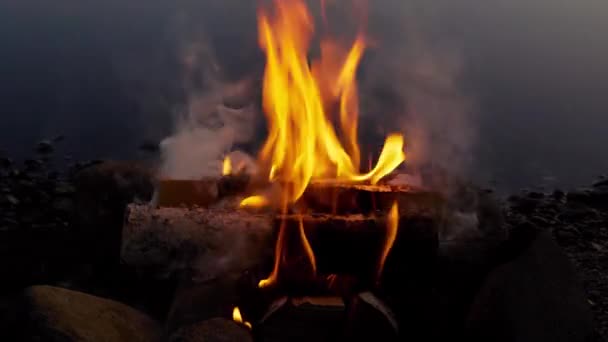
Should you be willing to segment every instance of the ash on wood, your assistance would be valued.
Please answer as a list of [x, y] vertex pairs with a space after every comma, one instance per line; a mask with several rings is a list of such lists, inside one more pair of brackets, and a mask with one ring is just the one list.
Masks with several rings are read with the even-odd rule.
[[395, 201], [399, 206], [400, 212], [406, 214], [425, 212], [438, 213], [444, 201], [438, 193], [406, 185], [366, 185], [331, 183], [311, 183], [304, 193], [300, 203], [310, 211], [318, 213], [347, 214], [369, 214], [375, 212], [387, 212]]
[[273, 249], [272, 233], [273, 227], [271, 215], [238, 210], [214, 208], [198, 208], [194, 209], [180, 208], [158, 208], [147, 205], [128, 205], [123, 231], [121, 257], [126, 264], [145, 270], [152, 270], [160, 276], [168, 276], [178, 271], [185, 271], [199, 278], [211, 278], [217, 275], [242, 270], [259, 263], [271, 255]]

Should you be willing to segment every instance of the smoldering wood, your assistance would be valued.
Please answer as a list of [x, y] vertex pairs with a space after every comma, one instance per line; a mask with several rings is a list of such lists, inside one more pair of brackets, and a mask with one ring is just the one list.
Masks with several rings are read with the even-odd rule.
[[217, 179], [208, 178], [199, 180], [181, 180], [165, 179], [157, 181], [156, 196], [156, 205], [163, 207], [176, 207], [185, 206], [189, 207], [196, 206], [207, 206], [217, 201], [219, 194]]
[[377, 212], [387, 212], [394, 203], [398, 204], [399, 210], [402, 214], [428, 212], [435, 214], [440, 213], [444, 200], [439, 193], [407, 185], [371, 185], [335, 183], [329, 182], [327, 183], [311, 183], [302, 196], [300, 203], [311, 212], [339, 214], [369, 214]]
[[[299, 208], [311, 213], [340, 214], [371, 214], [377, 212], [387, 212], [395, 202], [399, 205], [400, 213], [416, 213], [423, 212], [440, 213], [445, 201], [441, 194], [421, 188], [407, 185], [393, 185], [383, 184], [373, 185], [327, 182], [313, 182], [308, 186], [298, 204]], [[199, 180], [182, 180], [162, 179], [157, 182], [157, 205], [163, 207], [208, 206], [223, 198], [231, 196], [243, 196], [257, 194], [273, 186], [265, 180], [242, 173], [213, 178], [207, 178]], [[282, 182], [283, 186], [289, 185]]]
[[138, 269], [152, 271], [160, 277], [167, 277], [178, 272], [186, 272], [195, 278], [206, 279], [222, 274], [239, 271], [260, 263], [265, 259], [271, 258], [274, 242], [272, 238], [273, 224], [272, 214], [225, 208], [162, 208], [145, 205], [130, 204], [127, 208], [123, 230], [121, 256], [125, 263]]
[[162, 207], [191, 207], [196, 206], [205, 207], [209, 206], [226, 197], [242, 194], [248, 190], [252, 184], [251, 176], [245, 173], [239, 173], [217, 177], [209, 177], [198, 180], [188, 180], [162, 179], [157, 181], [156, 204]]

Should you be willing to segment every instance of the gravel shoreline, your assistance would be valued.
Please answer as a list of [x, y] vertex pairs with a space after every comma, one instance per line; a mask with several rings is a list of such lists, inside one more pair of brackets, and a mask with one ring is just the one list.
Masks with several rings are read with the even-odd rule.
[[[52, 157], [53, 147], [52, 142], [42, 142], [38, 147], [36, 157], [18, 165], [7, 158], [0, 156], [0, 257], [0, 268], [3, 272], [0, 299], [7, 298], [12, 293], [32, 284], [73, 282], [89, 289], [96, 286], [91, 279], [103, 279], [105, 267], [108, 275], [105, 280], [114, 285], [104, 289], [98, 289], [98, 293], [111, 292], [114, 297], [129, 296], [121, 287], [126, 278], [116, 277], [116, 272], [124, 274], [115, 246], [108, 248], [102, 245], [91, 249], [91, 244], [98, 244], [115, 239], [117, 233], [104, 230], [108, 225], [121, 224], [124, 204], [130, 202], [133, 195], [145, 202], [151, 198], [153, 184], [145, 167], [135, 162], [115, 163], [110, 165], [103, 175], [87, 176], [87, 170], [101, 168], [92, 167], [102, 162], [96, 161], [73, 164], [61, 171], [56, 168]], [[525, 192], [510, 197], [503, 202], [507, 225], [511, 227], [526, 225], [535, 229], [551, 231], [555, 239], [574, 263], [578, 270], [587, 294], [587, 299], [594, 313], [598, 341], [608, 340], [608, 179], [600, 179], [589, 187], [565, 192], [556, 189], [553, 193]], [[99, 220], [99, 227], [83, 227], [81, 222], [95, 220], [96, 215], [106, 215], [108, 210], [113, 210], [111, 221]], [[1, 312], [0, 327], [10, 324], [10, 319]], [[122, 171], [119, 180], [114, 172], [117, 167]], [[101, 233], [110, 235], [99, 238], [94, 234]], [[5, 303], [0, 300], [0, 312]], [[163, 312], [164, 307], [158, 307], [157, 312]], [[124, 197], [127, 192], [132, 197]], [[91, 200], [92, 195], [99, 200]]]

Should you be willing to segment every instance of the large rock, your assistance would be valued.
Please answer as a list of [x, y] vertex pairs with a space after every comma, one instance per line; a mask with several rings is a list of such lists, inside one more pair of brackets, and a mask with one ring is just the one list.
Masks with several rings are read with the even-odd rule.
[[551, 237], [549, 233], [539, 233], [519, 256], [495, 269], [489, 274], [477, 295], [471, 308], [468, 323], [468, 332], [474, 341], [538, 341], [567, 342], [583, 341], [591, 335], [593, 327], [592, 316], [584, 291], [571, 262]]
[[214, 318], [209, 320], [208, 320], [185, 327], [172, 334], [169, 340], [171, 342], [249, 342], [253, 341], [250, 333], [245, 326], [236, 323], [228, 319], [222, 318]]
[[238, 299], [238, 283], [240, 276], [237, 272], [200, 283], [195, 283], [191, 281], [182, 281], [176, 289], [173, 301], [166, 318], [166, 329], [169, 334], [179, 329], [179, 328], [216, 317], [227, 316], [231, 313], [234, 305]]
[[128, 306], [118, 302], [62, 288], [47, 286], [34, 286], [25, 290], [25, 296], [27, 315], [27, 328], [20, 340], [35, 341], [79, 341], [146, 342], [160, 341], [162, 337], [162, 329], [158, 323], [142, 313]]

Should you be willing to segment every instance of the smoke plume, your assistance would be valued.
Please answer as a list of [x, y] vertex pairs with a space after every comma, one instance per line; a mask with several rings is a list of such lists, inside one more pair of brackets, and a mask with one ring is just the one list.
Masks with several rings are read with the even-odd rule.
[[161, 142], [161, 161], [160, 176], [165, 178], [182, 179], [197, 179], [207, 176], [220, 176], [222, 160], [232, 151], [246, 164], [253, 163], [244, 153], [232, 150], [235, 144], [243, 144], [253, 140], [255, 129], [254, 125], [258, 112], [253, 95], [253, 79], [248, 77], [235, 81], [227, 81], [209, 40], [205, 33], [199, 30], [195, 36], [191, 33], [182, 38], [179, 52], [185, 98], [174, 110], [174, 132]]
[[[375, 34], [379, 37], [378, 46], [371, 49], [370, 56], [366, 64], [361, 84], [362, 114], [368, 117], [362, 117], [362, 122], [371, 123], [375, 132], [361, 132], [363, 134], [380, 136], [397, 127], [404, 133], [406, 142], [407, 165], [415, 169], [427, 166], [435, 166], [455, 174], [463, 174], [467, 171], [471, 163], [476, 134], [474, 103], [473, 98], [463, 90], [460, 80], [464, 67], [463, 57], [458, 48], [438, 39], [418, 22], [416, 10], [400, 5], [392, 12], [401, 20], [388, 23], [384, 20], [381, 27], [377, 27]], [[386, 13], [390, 9], [382, 8], [380, 13]], [[384, 0], [382, 5], [389, 5]]]

